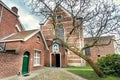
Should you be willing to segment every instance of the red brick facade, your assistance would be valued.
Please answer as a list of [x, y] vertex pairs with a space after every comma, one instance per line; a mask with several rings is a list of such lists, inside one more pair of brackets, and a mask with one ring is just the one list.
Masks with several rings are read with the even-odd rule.
[[[52, 63], [51, 67], [56, 67], [57, 60], [55, 59], [56, 57], [56, 53], [55, 53], [51, 50], [53, 50], [53, 45], [55, 44], [51, 41], [47, 40], [47, 43], [49, 47], [49, 51], [46, 51], [45, 55], [44, 59], [45, 57], [45, 66], [50, 66], [50, 58], [52, 58], [51, 64]], [[60, 59], [61, 57], [60, 62], [60, 67], [67, 67], [67, 55], [65, 50], [60, 43], [59, 45], [58, 43], [59, 47], [59, 52], [57, 53], [61, 56]]]
[[[0, 13], [2, 13], [0, 17], [0, 46], [6, 47], [4, 51], [0, 51], [0, 78], [8, 77], [13, 75], [22, 74], [24, 52], [25, 53], [27, 52], [29, 55], [28, 72], [35, 71], [33, 70], [38, 70], [44, 67], [44, 54], [46, 49], [45, 42], [45, 41], [42, 34], [39, 30], [35, 30], [25, 31], [24, 30], [20, 23], [18, 17], [19, 17], [16, 13], [18, 12], [14, 12], [7, 7], [4, 3], [0, 1]], [[40, 59], [39, 66], [35, 66], [34, 63], [35, 58], [34, 60], [35, 51], [39, 51], [40, 53]], [[40, 42], [37, 41], [38, 36], [39, 36]], [[20, 29], [20, 33], [18, 29], [18, 27]], [[15, 10], [13, 9], [15, 11], [18, 9], [16, 8]], [[4, 45], [5, 43], [6, 45], [6, 46]]]
[[[61, 7], [59, 7], [55, 10], [55, 14], [57, 15], [53, 16], [56, 18], [56, 24], [61, 25], [62, 25], [62, 26], [64, 30], [63, 32], [62, 32], [64, 36], [64, 40], [66, 40], [69, 35], [69, 32], [74, 28], [72, 28], [73, 26], [72, 25], [73, 21], [71, 16], [69, 12], [67, 12], [64, 8], [60, 6]], [[79, 66], [84, 64], [81, 64], [85, 62], [81, 59], [81, 58], [70, 51], [61, 46], [61, 49], [62, 47], [64, 52], [59, 52], [66, 55], [67, 56], [60, 56], [63, 57], [61, 58], [68, 61], [64, 61], [68, 63], [64, 64], [61, 65], [67, 65], [65, 66], [70, 65], [74, 65]], [[78, 29], [74, 31], [69, 38], [67, 42], [68, 42], [68, 44], [76, 46], [79, 48], [81, 48], [83, 46], [83, 42], [82, 29]], [[42, 27], [42, 30], [45, 36], [45, 37], [47, 40], [51, 40], [52, 41], [54, 37], [55, 31], [54, 31], [51, 17], [49, 17], [47, 21], [46, 21]], [[81, 21], [81, 19], [77, 20], [76, 18], [76, 23], [75, 23], [76, 25], [80, 23]], [[61, 15], [59, 16], [61, 16], [60, 23], [58, 19], [57, 21], [57, 16]], [[51, 47], [50, 46], [49, 56], [50, 54], [51, 53], [52, 53]], [[46, 62], [50, 64], [50, 60], [52, 59], [47, 59], [48, 62]], [[65, 57], [68, 59], [64, 59]], [[60, 34], [62, 33], [57, 33]]]
[[[16, 50], [16, 52], [14, 53], [6, 52], [8, 53], [4, 52], [6, 53], [2, 52], [0, 52], [0, 64], [3, 66], [0, 66], [0, 73], [1, 71], [0, 75], [0, 79], [1, 78], [9, 76], [18, 74], [20, 71], [20, 74], [22, 70], [23, 56], [26, 51], [29, 52], [30, 56], [29, 61], [29, 72], [32, 72], [30, 71], [41, 69], [44, 65], [44, 55], [45, 51], [44, 53], [45, 49], [44, 43], [41, 36], [41, 40], [40, 43], [36, 42], [36, 39], [38, 34], [36, 34], [36, 35], [24, 42], [21, 41], [11, 42], [6, 43], [6, 50]], [[34, 56], [35, 50], [41, 51], [40, 52], [40, 66], [34, 66]]]
[[[55, 32], [53, 29], [52, 21], [50, 17], [48, 19], [42, 27], [42, 30], [44, 34], [46, 39], [46, 42], [42, 33], [42, 32], [38, 31], [40, 32], [34, 33], [38, 30], [24, 31], [24, 30], [18, 18], [17, 11], [19, 11], [18, 9], [14, 7], [13, 10], [13, 11], [6, 7], [6, 5], [0, 1], [0, 13], [2, 13], [2, 16], [0, 16], [0, 46], [5, 46], [5, 42], [6, 44], [6, 50], [4, 51], [0, 51], [0, 78], [2, 78], [14, 75], [21, 73], [22, 74], [23, 63], [23, 59], [24, 55], [26, 52], [29, 53], [29, 64], [28, 71], [30, 72], [36, 70], [38, 70], [44, 67], [45, 64], [45, 66], [58, 67], [66, 67], [67, 65], [78, 66], [83, 66], [86, 64], [85, 61], [78, 56], [73, 53], [63, 46], [58, 42], [53, 40]], [[68, 37], [69, 33], [72, 29], [72, 19], [70, 14], [64, 8], [60, 7], [58, 7], [55, 12], [56, 12], [56, 23], [62, 25], [64, 38], [65, 39]], [[108, 54], [115, 53], [114, 44], [114, 42], [112, 42], [109, 46], [101, 47], [96, 47], [90, 48], [90, 58], [96, 63], [98, 56], [104, 56]], [[86, 45], [88, 42], [92, 40], [88, 38], [83, 39], [83, 34], [82, 29], [76, 29], [71, 35], [68, 40], [68, 44], [76, 46], [80, 49], [83, 45], [84, 47], [84, 41]], [[34, 66], [34, 55], [35, 51], [39, 51], [40, 53], [40, 65], [38, 66]], [[56, 44], [60, 47], [59, 48], [58, 52], [54, 52], [53, 49], [53, 45]], [[108, 42], [109, 38], [110, 37], [105, 37], [100, 40], [100, 42], [101, 44], [101, 41]], [[57, 18], [58, 15], [61, 15], [61, 22], [58, 21]], [[76, 19], [76, 25], [80, 23], [78, 22], [81, 22], [81, 20]], [[38, 37], [39, 35], [40, 41], [41, 42], [38, 42], [36, 41]], [[45, 50], [47, 46], [49, 48], [49, 50]], [[13, 51], [14, 52], [9, 52], [9, 51]], [[19, 30], [20, 28], [20, 32]]]
[[0, 4], [0, 12], [1, 14], [0, 19], [1, 17], [0, 22], [0, 38], [2, 38], [8, 35], [14, 33], [12, 32], [17, 32], [17, 30], [16, 26], [17, 24], [22, 31], [23, 29], [23, 28], [20, 23], [18, 18], [19, 18], [18, 14], [15, 13], [11, 10], [7, 8]]
[[[95, 64], [99, 58], [103, 56], [105, 56], [109, 54], [114, 54], [115, 52], [115, 45], [113, 40], [109, 45], [105, 46], [97, 46], [90, 48], [90, 53], [89, 57], [94, 61]], [[98, 40], [98, 44], [106, 44], [111, 40], [109, 39], [114, 38], [114, 36], [104, 36], [106, 37], [101, 37], [99, 41]], [[92, 42], [92, 38], [85, 38], [84, 40], [85, 44], [90, 44]]]

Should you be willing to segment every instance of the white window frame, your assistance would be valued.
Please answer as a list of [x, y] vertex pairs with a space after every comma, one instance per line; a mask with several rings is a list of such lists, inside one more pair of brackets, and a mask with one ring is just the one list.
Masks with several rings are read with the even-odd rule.
[[41, 59], [40, 61], [41, 51], [35, 50], [34, 55], [34, 64], [33, 62], [34, 66], [40, 66], [40, 63]]
[[[56, 43], [54, 43], [52, 47], [52, 52], [59, 52], [59, 45]], [[53, 47], [56, 45], [58, 47]]]
[[37, 36], [36, 42], [40, 43], [40, 38], [41, 40], [40, 36]]

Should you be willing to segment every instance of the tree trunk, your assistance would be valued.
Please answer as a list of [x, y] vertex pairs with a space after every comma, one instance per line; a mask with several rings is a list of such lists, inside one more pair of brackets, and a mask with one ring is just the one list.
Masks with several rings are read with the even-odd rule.
[[72, 48], [67, 45], [65, 45], [66, 47], [74, 53], [79, 56], [83, 59], [88, 62], [88, 63], [93, 69], [98, 76], [102, 78], [106, 76], [105, 75], [96, 65], [97, 64], [94, 64], [92, 60], [88, 57], [83, 54], [83, 51], [79, 52], [75, 49]]
[[94, 64], [92, 60], [88, 57], [85, 57], [87, 58], [83, 60], [86, 60], [88, 63], [93, 69], [98, 76], [102, 78], [106, 76], [105, 75], [96, 65], [97, 64]]
[[97, 64], [94, 64], [92, 60], [88, 57], [83, 54], [83, 50], [80, 51], [80, 52], [75, 48], [70, 47], [68, 44], [61, 40], [61, 39], [57, 38], [58, 39], [58, 41], [59, 39], [62, 44], [63, 45], [71, 51], [83, 59], [88, 62], [88, 63], [93, 69], [98, 76], [102, 78], [106, 76], [105, 75], [96, 65]]

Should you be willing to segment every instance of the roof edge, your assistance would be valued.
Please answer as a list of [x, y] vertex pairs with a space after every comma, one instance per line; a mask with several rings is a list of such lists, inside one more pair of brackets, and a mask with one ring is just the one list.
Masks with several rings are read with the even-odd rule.
[[0, 43], [6, 42], [10, 42], [19, 41], [25, 41], [22, 39], [13, 39], [9, 40], [1, 40]]
[[6, 5], [5, 3], [4, 3], [0, 0], [0, 4], [5, 8], [15, 15], [15, 16], [19, 17], [19, 15], [14, 12], [7, 6]]

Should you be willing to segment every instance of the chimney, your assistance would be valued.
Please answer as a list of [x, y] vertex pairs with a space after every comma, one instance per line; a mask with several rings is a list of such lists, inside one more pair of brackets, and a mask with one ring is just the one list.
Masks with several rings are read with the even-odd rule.
[[45, 23], [38, 24], [40, 25], [40, 30], [42, 30], [42, 28], [44, 24]]
[[12, 7], [12, 11], [16, 13], [17, 15], [18, 11], [18, 8], [14, 7]]

